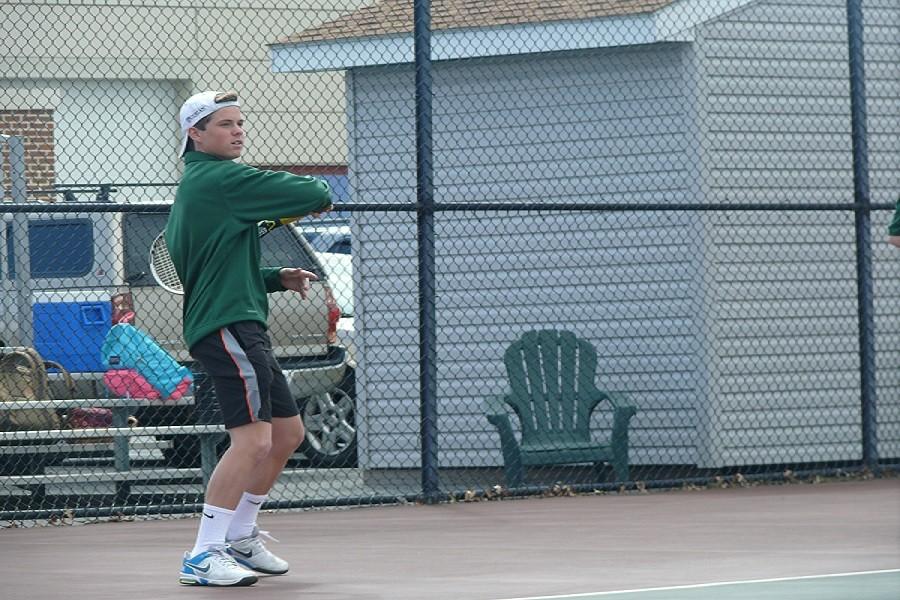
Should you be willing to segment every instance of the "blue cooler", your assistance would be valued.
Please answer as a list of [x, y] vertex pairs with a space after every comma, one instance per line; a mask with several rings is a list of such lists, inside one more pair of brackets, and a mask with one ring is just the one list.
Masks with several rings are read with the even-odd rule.
[[32, 310], [35, 348], [45, 359], [58, 362], [71, 372], [106, 372], [106, 367], [101, 359], [101, 347], [111, 326], [111, 306], [109, 292], [101, 290], [70, 292], [35, 292]]

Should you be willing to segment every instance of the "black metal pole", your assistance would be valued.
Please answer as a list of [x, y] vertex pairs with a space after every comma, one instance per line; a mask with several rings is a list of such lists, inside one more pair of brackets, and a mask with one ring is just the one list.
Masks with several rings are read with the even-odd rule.
[[854, 201], [859, 207], [855, 212], [860, 366], [861, 388], [862, 447], [864, 464], [873, 471], [877, 470], [878, 457], [876, 408], [877, 402], [876, 390], [871, 228], [870, 223], [870, 193], [868, 175], [868, 163], [863, 35], [862, 0], [847, 0], [847, 7], [850, 95], [854, 188]]
[[419, 282], [419, 342], [420, 396], [421, 474], [423, 496], [426, 503], [437, 502], [439, 493], [438, 462], [436, 380], [436, 353], [434, 225], [434, 206], [432, 168], [432, 89], [430, 47], [430, 0], [414, 0], [415, 85], [416, 123]]

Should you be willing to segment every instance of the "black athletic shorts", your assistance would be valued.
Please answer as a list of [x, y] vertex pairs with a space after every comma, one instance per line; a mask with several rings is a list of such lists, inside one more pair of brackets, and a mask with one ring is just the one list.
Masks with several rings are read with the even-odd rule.
[[212, 381], [226, 429], [236, 427], [258, 421], [270, 422], [273, 417], [290, 417], [300, 414], [290, 393], [286, 379], [273, 353], [270, 340], [264, 327], [256, 321], [244, 321], [229, 325], [203, 338], [190, 349], [191, 355], [200, 362]]

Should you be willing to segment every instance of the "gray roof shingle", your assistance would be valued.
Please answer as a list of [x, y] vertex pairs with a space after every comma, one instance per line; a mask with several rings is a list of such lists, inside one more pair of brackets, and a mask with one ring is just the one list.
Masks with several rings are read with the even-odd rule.
[[[433, 0], [431, 8], [431, 25], [433, 31], [454, 29], [491, 27], [574, 20], [582, 20], [653, 12], [672, 3], [676, 0], [499, 0], [492, 2], [469, 0]], [[345, 39], [402, 34], [413, 32], [413, 0], [380, 0], [373, 4], [318, 26], [281, 39], [277, 43], [297, 43], [333, 41]]]

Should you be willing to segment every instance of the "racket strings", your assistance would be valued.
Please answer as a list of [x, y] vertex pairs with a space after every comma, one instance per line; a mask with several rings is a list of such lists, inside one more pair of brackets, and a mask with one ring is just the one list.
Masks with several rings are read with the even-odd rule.
[[[176, 271], [166, 244], [163, 230], [152, 243], [150, 250], [150, 268], [152, 276], [161, 287], [173, 293], [183, 294], [183, 286]], [[303, 217], [289, 217], [276, 220], [260, 221], [257, 225], [257, 233], [260, 238], [279, 227], [295, 221]]]
[[171, 292], [182, 293], [183, 289], [181, 282], [171, 258], [164, 238], [161, 233], [154, 242], [151, 248], [150, 257], [150, 265], [152, 274], [155, 280], [163, 287]]

